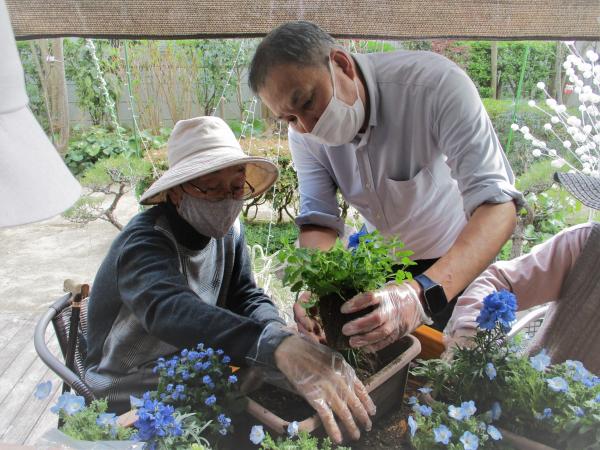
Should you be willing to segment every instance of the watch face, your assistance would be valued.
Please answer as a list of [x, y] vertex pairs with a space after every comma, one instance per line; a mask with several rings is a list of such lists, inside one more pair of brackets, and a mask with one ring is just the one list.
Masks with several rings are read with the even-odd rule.
[[432, 314], [436, 314], [442, 311], [446, 308], [447, 304], [447, 300], [443, 289], [441, 285], [436, 284], [430, 287], [425, 291], [424, 296], [426, 300], [430, 310]]

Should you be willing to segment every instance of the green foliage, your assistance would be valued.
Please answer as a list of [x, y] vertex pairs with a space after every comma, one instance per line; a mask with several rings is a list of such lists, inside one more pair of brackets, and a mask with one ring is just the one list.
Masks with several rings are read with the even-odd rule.
[[[411, 274], [403, 270], [409, 265], [415, 264], [408, 257], [414, 252], [407, 250], [403, 250], [404, 244], [396, 238], [384, 238], [378, 232], [360, 236], [360, 241], [354, 249], [346, 249], [339, 238], [331, 250], [325, 251], [309, 248], [283, 247], [278, 256], [280, 261], [285, 264], [283, 284], [290, 287], [291, 292], [309, 291], [317, 298], [334, 292], [343, 297], [342, 291], [368, 292], [383, 286], [392, 276], [398, 282], [411, 278]], [[316, 303], [304, 305], [309, 308]], [[394, 270], [399, 264], [400, 270]]]
[[330, 450], [334, 449], [341, 450], [350, 450], [350, 447], [333, 446], [329, 438], [325, 438], [321, 441], [317, 438], [304, 431], [300, 431], [296, 437], [279, 437], [275, 440], [267, 433], [265, 433], [265, 437], [262, 442], [260, 448], [262, 450]]
[[298, 237], [298, 227], [293, 223], [270, 224], [267, 222], [248, 222], [244, 223], [246, 243], [251, 247], [257, 244], [261, 246], [266, 251], [268, 247], [268, 254], [272, 254], [278, 251], [283, 247], [292, 245]]
[[133, 185], [148, 175], [151, 171], [152, 167], [150, 162], [136, 157], [129, 157], [122, 154], [101, 160], [85, 171], [83, 175], [80, 179], [82, 185], [96, 191], [102, 191], [102, 189], [112, 184], [118, 184], [123, 183]]
[[95, 400], [88, 406], [73, 415], [69, 415], [61, 410], [60, 415], [64, 422], [64, 424], [61, 430], [66, 434], [74, 439], [88, 441], [115, 440], [127, 440], [131, 438], [134, 430], [130, 428], [125, 428], [121, 426], [111, 427], [101, 426], [97, 424], [97, 419], [99, 415], [107, 412], [107, 404], [106, 400]]
[[266, 129], [267, 125], [264, 120], [256, 118], [251, 122], [247, 122], [245, 130], [241, 120], [227, 120], [228, 125], [232, 130], [237, 138], [241, 138], [240, 137], [243, 131], [248, 139], [249, 135], [251, 128], [255, 136], [262, 134]]
[[34, 55], [31, 50], [31, 43], [28, 41], [18, 41], [17, 46], [25, 77], [26, 92], [29, 99], [29, 107], [37, 120], [45, 131], [49, 130], [48, 115], [44, 99], [41, 82], [39, 76], [34, 60]]
[[[67, 79], [74, 82], [77, 104], [82, 110], [88, 112], [93, 125], [110, 124], [110, 114], [107, 100], [101, 86], [100, 77], [98, 73], [89, 48], [85, 45], [85, 39], [64, 39], [65, 71]], [[111, 99], [117, 105], [122, 87], [121, 79], [119, 75], [121, 68], [121, 62], [119, 48], [112, 46], [109, 40], [95, 39], [94, 43], [101, 70]]]

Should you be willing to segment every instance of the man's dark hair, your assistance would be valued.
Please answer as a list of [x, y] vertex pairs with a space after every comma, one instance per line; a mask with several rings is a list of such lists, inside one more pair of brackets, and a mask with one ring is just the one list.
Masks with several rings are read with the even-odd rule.
[[295, 64], [305, 66], [313, 66], [326, 65], [332, 47], [336, 46], [335, 40], [328, 34], [316, 25], [306, 21], [296, 21], [283, 24], [269, 33], [258, 46], [250, 65], [249, 78], [249, 84], [252, 90], [256, 93], [263, 87], [269, 71], [272, 67], [282, 64]]

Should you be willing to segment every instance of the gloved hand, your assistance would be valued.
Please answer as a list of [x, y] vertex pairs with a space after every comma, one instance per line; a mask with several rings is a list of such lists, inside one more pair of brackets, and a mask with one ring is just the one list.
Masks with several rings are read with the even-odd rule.
[[347, 323], [342, 329], [343, 334], [350, 337], [349, 343], [352, 347], [359, 348], [374, 352], [383, 348], [409, 333], [424, 323], [432, 323], [430, 318], [426, 314], [416, 291], [407, 281], [401, 284], [389, 283], [376, 291], [359, 294], [343, 304], [341, 308], [341, 313], [353, 313], [364, 309], [370, 306], [375, 306], [374, 310], [362, 317]]
[[443, 339], [446, 350], [441, 354], [441, 359], [449, 362], [453, 359], [455, 349], [458, 347], [468, 348], [472, 343], [472, 338], [477, 332], [478, 325], [476, 320], [480, 312], [482, 302], [467, 298], [460, 297], [457, 302], [452, 315], [443, 332]]
[[306, 309], [301, 305], [306, 303], [310, 300], [311, 292], [304, 291], [299, 295], [298, 299], [293, 306], [294, 319], [296, 323], [298, 331], [310, 339], [318, 343], [326, 344], [326, 338], [323, 330], [319, 323], [316, 319], [310, 317]]
[[358, 439], [360, 435], [359, 425], [369, 432], [372, 425], [369, 415], [375, 415], [376, 408], [361, 381], [357, 378], [353, 369], [349, 366], [341, 355], [327, 347], [296, 335], [285, 338], [274, 352], [275, 363], [278, 368], [292, 385], [318, 413], [326, 431], [333, 441], [341, 443], [342, 435], [335, 417], [341, 422], [351, 439]]

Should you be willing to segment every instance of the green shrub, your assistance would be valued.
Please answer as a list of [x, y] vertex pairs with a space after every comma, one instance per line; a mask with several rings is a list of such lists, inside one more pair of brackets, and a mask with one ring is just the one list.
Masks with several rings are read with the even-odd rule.
[[292, 245], [298, 237], [298, 227], [293, 223], [289, 223], [271, 224], [271, 228], [269, 232], [269, 222], [245, 222], [245, 231], [246, 243], [251, 246], [256, 244], [260, 245], [263, 249], [267, 250], [267, 241], [268, 243], [268, 255], [278, 251], [286, 245]]

